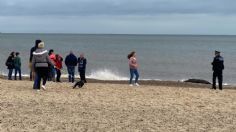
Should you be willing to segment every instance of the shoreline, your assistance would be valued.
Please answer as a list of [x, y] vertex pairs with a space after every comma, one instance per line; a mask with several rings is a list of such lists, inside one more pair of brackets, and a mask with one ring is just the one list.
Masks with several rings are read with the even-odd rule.
[[[193, 83], [189, 82], [175, 81], [171, 81], [157, 80], [139, 80], [139, 84], [141, 85], [148, 86], [162, 86], [175, 87], [179, 88], [180, 87], [185, 88], [189, 87], [198, 88], [206, 88], [211, 89], [212, 84]], [[128, 85], [128, 80], [105, 80], [91, 79], [87, 78], [87, 82], [89, 83], [93, 83], [110, 84], [119, 84]], [[232, 85], [226, 85], [222, 87], [224, 88], [222, 89], [235, 89], [236, 91], [236, 86]], [[63, 83], [67, 82], [67, 78], [63, 77], [61, 79], [62, 84]], [[7, 80], [7, 76], [0, 75], [0, 79], [2, 79]], [[22, 77], [22, 80], [27, 81], [27, 80], [30, 81], [29, 78], [30, 77]], [[75, 79], [76, 81], [80, 79], [77, 76]], [[18, 80], [12, 80], [15, 81], [20, 81]]]

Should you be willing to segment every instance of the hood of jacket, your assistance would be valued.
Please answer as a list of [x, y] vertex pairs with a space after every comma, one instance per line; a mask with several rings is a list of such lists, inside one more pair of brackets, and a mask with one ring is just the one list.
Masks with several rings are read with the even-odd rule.
[[33, 55], [38, 56], [46, 54], [48, 54], [48, 51], [44, 49], [38, 49], [40, 48], [36, 49], [33, 53]]

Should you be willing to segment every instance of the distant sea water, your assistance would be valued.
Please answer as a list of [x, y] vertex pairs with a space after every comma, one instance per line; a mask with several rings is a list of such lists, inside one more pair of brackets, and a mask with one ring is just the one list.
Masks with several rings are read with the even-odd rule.
[[[225, 60], [224, 82], [228, 84], [236, 84], [236, 36], [215, 36], [193, 35], [118, 35], [108, 34], [104, 35], [90, 34], [10, 34], [0, 33], [0, 74], [6, 74], [7, 70], [5, 64], [6, 59], [11, 51], [17, 51], [21, 53], [23, 75], [29, 75], [28, 63], [30, 50], [34, 45], [34, 40], [39, 39], [44, 40], [47, 49], [54, 49], [55, 53], [61, 54], [64, 58], [71, 50], [78, 56], [83, 52], [88, 60], [87, 71], [87, 77], [104, 80], [127, 80], [129, 77], [129, 72], [127, 54], [132, 51], [136, 51], [139, 65], [140, 79], [147, 80], [169, 80], [178, 81], [193, 78], [205, 79], [211, 82], [212, 78], [212, 68], [211, 63], [214, 56], [214, 50], [220, 50]], [[66, 68], [64, 64], [63, 74], [66, 74]]]

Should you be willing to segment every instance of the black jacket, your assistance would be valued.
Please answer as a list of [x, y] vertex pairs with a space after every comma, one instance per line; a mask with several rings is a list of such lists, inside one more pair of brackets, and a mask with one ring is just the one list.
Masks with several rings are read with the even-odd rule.
[[77, 58], [74, 54], [70, 54], [66, 56], [65, 61], [66, 66], [77, 66]]
[[78, 61], [78, 70], [81, 71], [85, 71], [86, 70], [86, 66], [87, 62], [86, 58], [81, 59], [79, 56]]
[[7, 60], [6, 61], [5, 65], [6, 65], [8, 69], [14, 69], [15, 68], [14, 65], [14, 57], [13, 56], [9, 56]]
[[213, 71], [218, 72], [222, 72], [223, 69], [224, 71], [224, 61], [223, 57], [219, 56], [215, 56], [217, 57], [214, 57], [214, 59], [212, 63], [213, 67]]

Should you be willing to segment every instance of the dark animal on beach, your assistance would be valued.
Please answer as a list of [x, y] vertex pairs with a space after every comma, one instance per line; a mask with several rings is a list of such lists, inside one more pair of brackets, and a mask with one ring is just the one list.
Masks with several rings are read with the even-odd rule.
[[189, 79], [183, 82], [197, 83], [206, 84], [211, 84], [211, 83], [205, 80], [199, 79]]
[[73, 89], [77, 87], [77, 85], [80, 89], [81, 88], [84, 86], [84, 81], [82, 80], [83, 81], [76, 82], [74, 86], [73, 85]]

